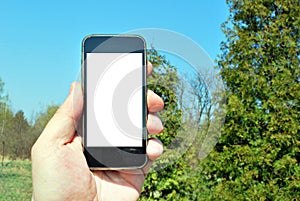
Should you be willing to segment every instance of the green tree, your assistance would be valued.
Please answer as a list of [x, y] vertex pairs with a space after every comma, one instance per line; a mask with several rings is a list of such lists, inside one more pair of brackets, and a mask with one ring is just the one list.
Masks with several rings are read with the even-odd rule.
[[14, 140], [12, 131], [14, 127], [13, 122], [14, 124], [14, 115], [10, 107], [9, 102], [9, 98], [7, 94], [5, 93], [4, 88], [4, 83], [0, 78], [0, 149], [1, 151], [0, 155], [2, 155], [2, 165], [4, 165], [4, 161], [3, 163], [5, 157], [10, 157], [12, 152], [11, 148]]
[[[164, 145], [165, 150], [169, 144], [174, 140], [177, 134], [177, 130], [180, 126], [181, 118], [181, 111], [178, 105], [176, 95], [177, 72], [175, 67], [171, 65], [164, 55], [158, 54], [160, 53], [153, 48], [148, 51], [148, 61], [152, 62], [153, 68], [152, 76], [147, 79], [148, 89], [153, 90], [157, 94], [164, 100], [165, 106], [165, 110], [159, 113], [161, 118], [164, 122], [164, 132], [158, 136]], [[141, 198], [141, 200], [146, 199], [155, 199], [159, 198], [163, 199], [172, 196], [172, 189], [176, 192], [174, 186], [178, 186], [177, 181], [174, 185], [174, 177], [176, 177], [175, 170], [176, 172], [176, 166], [173, 165], [159, 171], [150, 173], [147, 178]], [[158, 166], [163, 165], [169, 161], [161, 160], [157, 162]]]
[[6, 115], [8, 111], [8, 99], [7, 95], [4, 94], [4, 84], [0, 77], [0, 146], [1, 150], [0, 148], [1, 161], [2, 166], [4, 165], [3, 162], [4, 158], [6, 154], [6, 144], [4, 135], [6, 130], [5, 128], [6, 120]]
[[[184, 138], [189, 138], [190, 133], [189, 126], [200, 126], [199, 113], [203, 113], [208, 112], [204, 108], [209, 105], [208, 100], [209, 98], [206, 92], [204, 81], [199, 77], [189, 77], [193, 87], [194, 87], [193, 94], [188, 97], [184, 96], [191, 93], [189, 88], [178, 75], [178, 68], [172, 65], [166, 56], [152, 48], [148, 52], [148, 60], [152, 63], [154, 68], [152, 75], [148, 80], [148, 88], [152, 90], [164, 99], [165, 105], [165, 110], [159, 113], [160, 116], [164, 123], [164, 132], [158, 136], [164, 145], [165, 152], [161, 158], [156, 161], [153, 167], [153, 171], [147, 176], [143, 191], [140, 200], [197, 200], [200, 194], [199, 187], [200, 177], [197, 177], [196, 167], [199, 162], [194, 160], [197, 156], [196, 148], [184, 142]], [[194, 105], [195, 108], [186, 109], [187, 105], [184, 106], [183, 101], [188, 102], [187, 99], [195, 102], [189, 102], [188, 106]], [[176, 153], [176, 147], [183, 147], [185, 153]], [[199, 129], [198, 137], [203, 134]]]
[[24, 159], [25, 158], [29, 158], [30, 154], [30, 147], [29, 136], [30, 126], [26, 119], [24, 115], [24, 112], [20, 110], [14, 116], [13, 121], [13, 125], [12, 134], [8, 137], [12, 138], [12, 141], [10, 149], [11, 151], [11, 155], [13, 159], [20, 158]]
[[300, 108], [299, 102], [300, 94], [300, 34], [299, 30], [300, 20], [300, 5], [298, 0], [226, 0], [230, 10], [229, 20], [222, 26], [227, 39], [221, 45], [222, 54], [219, 59], [218, 66], [227, 90], [227, 111], [225, 123], [221, 138], [215, 149], [206, 160], [202, 162], [201, 175], [203, 182], [201, 186], [203, 193], [203, 200], [292, 200], [300, 197]]
[[178, 81], [177, 71], [175, 67], [167, 60], [166, 56], [160, 54], [153, 48], [148, 51], [148, 59], [152, 64], [154, 68], [151, 77], [147, 79], [148, 89], [152, 90], [162, 98], [165, 104], [165, 110], [159, 113], [164, 122], [164, 132], [159, 136], [162, 141], [166, 146], [176, 137], [177, 131], [181, 124], [181, 110], [177, 98], [176, 94], [178, 89], [177, 87]]

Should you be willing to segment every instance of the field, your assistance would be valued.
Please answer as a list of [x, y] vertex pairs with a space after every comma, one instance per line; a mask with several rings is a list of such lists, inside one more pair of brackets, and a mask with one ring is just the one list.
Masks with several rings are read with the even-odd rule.
[[12, 161], [8, 160], [4, 160], [4, 165], [3, 167], [0, 161], [0, 200], [3, 201], [26, 201], [31, 200], [32, 191], [31, 172], [31, 162], [28, 160], [23, 160], [25, 161], [19, 160]]

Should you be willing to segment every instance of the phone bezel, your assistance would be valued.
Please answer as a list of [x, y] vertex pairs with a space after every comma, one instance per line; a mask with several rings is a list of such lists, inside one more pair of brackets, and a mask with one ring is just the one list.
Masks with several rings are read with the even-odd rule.
[[[147, 121], [146, 86], [147, 81], [146, 78], [147, 71], [146, 66], [146, 45], [145, 41], [141, 36], [135, 35], [124, 35], [104, 34], [98, 35], [92, 34], [94, 35], [89, 35], [84, 38], [82, 44], [82, 77], [83, 81], [82, 83], [84, 99], [83, 126], [82, 125], [84, 152], [85, 156], [90, 169], [134, 169], [143, 167], [147, 162], [146, 148], [147, 144], [147, 138], [146, 119]], [[87, 113], [86, 115], [87, 107], [87, 96], [86, 92], [87, 87], [86, 79], [87, 67], [85, 62], [87, 53], [133, 53], [138, 52], [143, 54], [143, 61], [142, 79], [143, 83], [142, 92], [143, 122], [142, 137], [143, 135], [142, 143], [142, 147], [87, 147], [86, 144], [87, 134], [86, 129]]]

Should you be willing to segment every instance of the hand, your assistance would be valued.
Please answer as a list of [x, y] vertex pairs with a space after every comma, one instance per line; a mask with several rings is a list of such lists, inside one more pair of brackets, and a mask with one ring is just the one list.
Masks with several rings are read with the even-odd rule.
[[[90, 171], [83, 153], [82, 141], [80, 136], [76, 134], [76, 123], [80, 119], [83, 108], [83, 100], [80, 83], [72, 83], [68, 97], [49, 122], [44, 130], [32, 148], [32, 168], [33, 190], [33, 200], [37, 201], [42, 200], [60, 201], [77, 200], [90, 201], [88, 200], [110, 201], [108, 200], [116, 201], [120, 200], [129, 201], [138, 199], [144, 182], [145, 177], [153, 161], [159, 157], [163, 151], [162, 145], [160, 141], [152, 138], [148, 140], [147, 153], [149, 159], [148, 163], [144, 168], [140, 169], [124, 171], [115, 171], [111, 170], [101, 171]], [[147, 124], [147, 129], [150, 134], [155, 134], [160, 133], [163, 129], [162, 123], [155, 113], [163, 109], [164, 104], [161, 98], [151, 91], [147, 92], [147, 102], [149, 114]], [[152, 69], [151, 64], [148, 64], [148, 75]]]

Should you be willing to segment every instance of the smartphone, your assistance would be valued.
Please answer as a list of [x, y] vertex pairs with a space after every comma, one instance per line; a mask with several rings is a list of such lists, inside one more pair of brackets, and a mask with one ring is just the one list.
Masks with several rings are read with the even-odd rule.
[[143, 167], [147, 162], [146, 148], [147, 140], [146, 117], [147, 117], [146, 94], [146, 44], [144, 39], [137, 35], [90, 35], [83, 38], [82, 49], [82, 72], [84, 101], [83, 124], [83, 137], [84, 153], [90, 169], [132, 169]]

